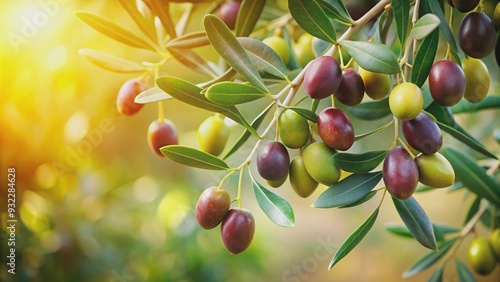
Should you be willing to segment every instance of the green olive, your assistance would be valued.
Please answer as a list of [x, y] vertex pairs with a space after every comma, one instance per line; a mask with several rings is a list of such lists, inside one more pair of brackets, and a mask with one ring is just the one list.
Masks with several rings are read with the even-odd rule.
[[389, 75], [381, 73], [377, 73], [365, 70], [359, 67], [358, 72], [362, 79], [365, 87], [365, 92], [371, 99], [375, 100], [379, 100], [385, 97], [389, 92], [391, 87]]
[[279, 36], [273, 36], [263, 39], [263, 43], [267, 45], [271, 48], [277, 53], [284, 63], [286, 65], [288, 65], [289, 60], [291, 51], [290, 48], [289, 44], [287, 43], [285, 39]]
[[389, 104], [391, 112], [398, 118], [404, 120], [411, 120], [415, 118], [421, 112], [423, 104], [423, 96], [421, 91], [419, 87], [414, 84], [409, 82], [405, 82], [400, 84], [393, 88], [389, 96]]
[[495, 6], [494, 17], [494, 24], [496, 28], [496, 29], [500, 30], [500, 3], [497, 3], [496, 8]]
[[468, 101], [472, 103], [476, 103], [482, 101], [486, 96], [489, 90], [490, 84], [490, 76], [487, 68], [485, 64], [479, 59], [469, 57], [462, 60], [462, 67], [465, 74], [466, 82], [466, 86], [464, 96]]
[[303, 198], [307, 198], [314, 192], [318, 185], [318, 182], [316, 181], [310, 176], [305, 167], [303, 157], [301, 156], [296, 156], [292, 161], [290, 165], [289, 174], [290, 183], [293, 189], [297, 195]]
[[288, 109], [283, 112], [280, 116], [279, 121], [279, 133], [282, 143], [287, 147], [295, 149], [303, 147], [309, 139], [310, 135], [309, 125], [307, 120], [303, 117], [294, 111]]
[[491, 233], [490, 238], [490, 244], [493, 251], [496, 257], [498, 263], [500, 263], [500, 228], [497, 228]]
[[455, 178], [455, 174], [453, 168], [449, 162], [444, 156], [437, 152], [431, 155], [419, 154], [415, 159], [419, 173], [419, 182], [430, 187], [437, 188], [442, 188], [451, 186], [454, 182]]
[[224, 149], [229, 137], [230, 130], [228, 126], [224, 121], [224, 118], [218, 115], [217, 115], [206, 118], [208, 119], [204, 120], [198, 129], [197, 136], [198, 143], [201, 149], [206, 152], [216, 156], [220, 154]]
[[309, 62], [315, 58], [315, 54], [314, 54], [312, 45], [313, 37], [313, 36], [307, 33], [304, 33], [304, 34], [300, 36], [298, 40], [293, 49], [297, 59], [301, 67], [305, 67]]
[[329, 186], [334, 184], [339, 181], [341, 172], [333, 160], [333, 156], [336, 152], [335, 150], [330, 148], [323, 142], [316, 142], [307, 146], [302, 153], [305, 168], [311, 177], [316, 181], [325, 185]]
[[474, 271], [481, 275], [487, 275], [491, 273], [495, 269], [496, 265], [496, 259], [488, 239], [484, 237], [477, 237], [471, 244], [469, 248], [468, 256], [469, 262]]

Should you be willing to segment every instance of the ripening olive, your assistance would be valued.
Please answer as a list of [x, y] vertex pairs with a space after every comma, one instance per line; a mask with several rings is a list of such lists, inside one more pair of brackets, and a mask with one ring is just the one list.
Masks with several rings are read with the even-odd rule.
[[[454, 7], [458, 10], [463, 13], [466, 13], [471, 11], [475, 8], [476, 8], [479, 3], [480, 0], [452, 0], [453, 4], [452, 7]], [[450, 2], [450, 0], [447, 1]]]
[[491, 233], [490, 238], [490, 244], [493, 251], [496, 257], [498, 263], [500, 263], [500, 228], [497, 228]]
[[485, 57], [493, 51], [495, 44], [496, 31], [493, 23], [487, 15], [481, 12], [471, 12], [463, 18], [459, 26], [459, 44], [464, 53], [473, 58], [481, 58]]
[[484, 237], [477, 237], [471, 244], [469, 248], [468, 256], [469, 262], [472, 268], [476, 272], [481, 275], [487, 275], [491, 273], [495, 269], [496, 265], [496, 259], [488, 239]]
[[314, 142], [316, 143], [309, 144], [304, 150], [302, 154], [304, 165], [307, 171], [312, 178], [316, 181], [325, 185], [329, 186], [334, 184], [338, 182], [340, 178], [340, 170], [337, 166], [334, 161], [333, 156], [336, 152], [335, 150], [329, 147], [323, 142]]
[[431, 117], [424, 113], [420, 113], [415, 119], [402, 122], [402, 128], [403, 134], [405, 138], [411, 147], [423, 153], [423, 154], [430, 155], [435, 153], [441, 148], [443, 140], [441, 131], [435, 121]]
[[224, 190], [220, 190], [213, 186], [204, 190], [200, 196], [197, 202], [195, 210], [195, 216], [197, 221], [202, 228], [207, 229], [211, 229], [215, 227], [221, 223], [230, 208], [231, 200], [228, 192]]
[[129, 116], [134, 114], [141, 110], [144, 104], [138, 104], [133, 101], [139, 94], [147, 89], [147, 84], [142, 80], [136, 79], [138, 78], [134, 78], [126, 81], [121, 87], [118, 94], [116, 101], [117, 110], [121, 114]]
[[283, 179], [275, 181], [267, 180], [266, 181], [267, 184], [272, 187], [277, 188], [282, 186], [286, 180], [287, 178], [287, 177], [286, 175]]
[[300, 36], [296, 44], [293, 49], [296, 57], [301, 67], [305, 67], [309, 62], [315, 58], [315, 54], [314, 54], [312, 45], [313, 37], [313, 36], [307, 33], [304, 33], [304, 34]]
[[279, 36], [275, 35], [264, 39], [262, 42], [267, 45], [277, 53], [285, 65], [288, 65], [291, 51], [289, 45], [285, 39]]
[[430, 187], [435, 188], [443, 188], [451, 186], [454, 182], [455, 178], [455, 174], [453, 168], [449, 162], [444, 156], [437, 152], [435, 154], [429, 155], [420, 154], [415, 158], [415, 162], [418, 168], [419, 174], [419, 182]]
[[147, 136], [149, 146], [151, 150], [159, 156], [164, 157], [160, 150], [161, 147], [169, 145], [178, 145], [178, 136], [177, 131], [174, 124], [169, 119], [165, 119], [161, 122], [156, 120], [151, 123], [148, 129]]
[[293, 110], [287, 109], [280, 115], [279, 120], [279, 133], [281, 140], [285, 146], [295, 149], [303, 147], [309, 140], [310, 134], [309, 124], [307, 120]]
[[490, 77], [489, 72], [485, 64], [481, 60], [472, 58], [465, 58], [462, 60], [462, 64], [465, 75], [466, 84], [464, 97], [471, 103], [477, 103], [481, 101], [485, 98], [488, 93], [490, 85]]
[[494, 24], [496, 28], [500, 30], [500, 3], [497, 3], [497, 4], [494, 11]]
[[395, 198], [402, 200], [409, 198], [414, 192], [418, 184], [419, 178], [418, 168], [409, 153], [401, 147], [396, 147], [389, 152], [384, 160], [382, 173], [383, 175], [383, 180], [389, 193]]
[[240, 7], [241, 3], [239, 1], [235, 0], [230, 0], [230, 1], [223, 3], [219, 8], [217, 12], [217, 16], [227, 25], [229, 29], [234, 29], [236, 24], [237, 17]]
[[307, 198], [314, 192], [318, 185], [318, 182], [316, 181], [310, 176], [305, 167], [303, 157], [301, 156], [296, 156], [292, 161], [290, 165], [289, 176], [290, 183], [293, 189], [297, 195], [303, 198]]
[[390, 79], [387, 74], [371, 72], [372, 71], [365, 70], [359, 67], [358, 72], [362, 79], [364, 84], [365, 92], [371, 99], [375, 100], [379, 100], [385, 97], [389, 93], [391, 86]]
[[230, 131], [229, 126], [224, 122], [224, 118], [218, 115], [208, 117], [202, 122], [198, 129], [197, 136], [198, 143], [201, 149], [206, 152], [216, 156], [220, 154], [224, 149], [229, 137]]
[[248, 248], [252, 241], [254, 235], [255, 229], [255, 221], [253, 216], [251, 212], [245, 209], [233, 208], [228, 211], [228, 212], [222, 222], [221, 229], [221, 235], [222, 241], [225, 247], [230, 253], [234, 254], [238, 254], [244, 251]]
[[456, 104], [463, 98], [466, 87], [466, 81], [465, 74], [461, 67], [455, 62], [448, 60], [442, 60], [435, 63], [430, 70], [428, 81], [429, 81], [429, 88], [432, 98], [438, 105], [445, 106], [451, 106]]
[[285, 146], [281, 143], [277, 141], [268, 141], [261, 146], [257, 155], [257, 165], [258, 171], [262, 178], [271, 181], [281, 181], [287, 177], [290, 163], [290, 160], [288, 152]]
[[341, 103], [348, 106], [353, 106], [357, 105], [362, 101], [365, 91], [365, 87], [362, 79], [358, 72], [351, 68], [347, 68], [349, 69], [345, 69], [342, 75], [342, 80], [338, 88], [334, 93], [335, 98]]
[[317, 125], [318, 131], [320, 136], [324, 143], [331, 148], [344, 151], [349, 149], [352, 145], [354, 141], [354, 130], [352, 125], [349, 119], [345, 113], [341, 110], [337, 108], [330, 107], [323, 110], [318, 114]]
[[342, 73], [339, 62], [331, 56], [322, 56], [314, 59], [307, 67], [303, 83], [304, 83], [304, 88], [309, 96], [314, 99], [323, 99], [330, 96], [340, 85], [342, 78]]
[[410, 120], [415, 118], [421, 112], [423, 104], [423, 96], [421, 91], [419, 87], [415, 84], [409, 82], [405, 82], [400, 84], [393, 88], [389, 96], [389, 103], [390, 109], [394, 116], [400, 119], [405, 120]]

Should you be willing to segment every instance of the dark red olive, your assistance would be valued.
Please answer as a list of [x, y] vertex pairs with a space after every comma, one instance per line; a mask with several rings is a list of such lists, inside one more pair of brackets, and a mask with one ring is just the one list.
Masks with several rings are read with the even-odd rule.
[[464, 96], [466, 85], [466, 80], [464, 70], [456, 63], [449, 60], [442, 60], [435, 63], [431, 68], [428, 79], [430, 92], [433, 99], [436, 103], [442, 106], [451, 106], [457, 104]]
[[156, 120], [151, 123], [148, 129], [147, 136], [148, 143], [151, 150], [159, 156], [164, 157], [160, 150], [161, 147], [169, 145], [178, 145], [178, 136], [176, 128], [172, 121], [167, 119], [163, 119], [165, 120], [161, 121]]
[[230, 253], [235, 254], [241, 253], [247, 249], [251, 243], [254, 235], [255, 229], [255, 223], [254, 218], [250, 211], [244, 209], [232, 208], [227, 214], [222, 223], [221, 230], [221, 235], [222, 241], [225, 247]]
[[322, 56], [316, 58], [310, 62], [307, 68], [304, 79], [304, 88], [309, 96], [314, 99], [323, 99], [332, 95], [339, 86], [342, 79], [342, 73], [340, 65], [336, 59], [330, 56]]
[[348, 106], [354, 106], [359, 104], [362, 100], [364, 96], [365, 89], [363, 81], [361, 77], [357, 71], [351, 68], [349, 68], [343, 71], [341, 83], [338, 88], [334, 93], [335, 98], [341, 103]]
[[287, 176], [289, 170], [290, 160], [288, 152], [286, 148], [281, 142], [275, 141], [270, 141], [263, 144], [259, 150], [257, 157], [257, 165], [258, 171], [262, 178], [271, 181], [280, 181], [284, 180]]
[[352, 145], [354, 141], [354, 130], [352, 125], [349, 119], [345, 113], [341, 110], [336, 108], [331, 107], [325, 109], [318, 114], [318, 121], [317, 123], [318, 131], [321, 137], [325, 144], [331, 148], [344, 151], [349, 149]]
[[484, 58], [493, 51], [495, 44], [496, 31], [493, 23], [487, 15], [481, 12], [471, 12], [463, 18], [459, 26], [459, 44], [464, 53], [473, 58]]
[[425, 113], [420, 113], [415, 119], [411, 120], [407, 120], [402, 122], [402, 130], [405, 137], [410, 146], [426, 155], [430, 155], [435, 153], [441, 148], [443, 140], [441, 131], [435, 121]]
[[119, 90], [116, 102], [117, 109], [119, 113], [128, 116], [136, 114], [140, 110], [141, 110], [144, 104], [138, 104], [133, 101], [139, 94], [147, 89], [147, 85], [144, 81], [134, 78], [126, 81]]
[[222, 4], [220, 7], [217, 12], [217, 16], [230, 28], [228, 29], [234, 29], [235, 27], [236, 22], [241, 3], [235, 0], [231, 0]]
[[215, 227], [220, 224], [228, 211], [229, 211], [231, 202], [228, 191], [216, 189], [218, 188], [213, 186], [204, 190], [204, 191], [200, 196], [197, 202], [195, 210], [195, 216], [197, 221], [202, 228], [207, 229], [211, 229]]
[[409, 198], [414, 192], [418, 184], [419, 176], [418, 168], [415, 162], [406, 150], [401, 147], [396, 147], [389, 152], [386, 157], [383, 164], [383, 179], [388, 192], [395, 198], [402, 200]]

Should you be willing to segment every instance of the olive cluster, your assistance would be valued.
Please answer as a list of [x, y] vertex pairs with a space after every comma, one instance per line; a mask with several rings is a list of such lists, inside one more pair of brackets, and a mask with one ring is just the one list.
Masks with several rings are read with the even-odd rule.
[[476, 238], [472, 242], [469, 247], [468, 254], [469, 263], [476, 273], [483, 275], [487, 275], [493, 272], [497, 265], [500, 265], [500, 227], [491, 232], [490, 238], [480, 236]]

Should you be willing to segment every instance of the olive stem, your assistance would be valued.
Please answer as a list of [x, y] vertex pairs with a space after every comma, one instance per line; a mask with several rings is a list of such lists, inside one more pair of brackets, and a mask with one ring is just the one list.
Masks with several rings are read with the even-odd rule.
[[238, 207], [239, 208], [241, 209], [242, 208], [241, 199], [242, 184], [243, 174], [243, 169], [239, 171], [238, 189], [237, 199]]
[[158, 103], [158, 121], [159, 123], [163, 123], [164, 121], [163, 103], [162, 101], [161, 101], [156, 102]]
[[217, 188], [218, 190], [222, 190], [222, 186], [227, 179], [238, 170], [233, 170], [231, 171], [225, 176], [224, 177], [219, 184]]

